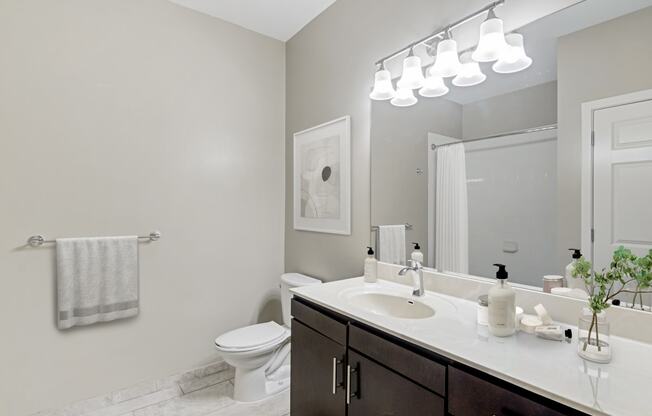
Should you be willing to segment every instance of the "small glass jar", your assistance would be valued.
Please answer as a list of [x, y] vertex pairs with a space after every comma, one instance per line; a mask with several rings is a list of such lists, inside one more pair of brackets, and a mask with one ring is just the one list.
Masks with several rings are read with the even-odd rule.
[[477, 323], [480, 325], [488, 326], [488, 295], [483, 295], [478, 297], [477, 314]]
[[611, 361], [612, 353], [610, 343], [610, 326], [606, 319], [604, 312], [599, 314], [595, 314], [587, 308], [585, 308], [580, 318], [578, 328], [578, 354], [586, 360], [598, 363], [607, 363]]
[[564, 287], [564, 280], [565, 280], [564, 276], [556, 275], [545, 275], [543, 278], [543, 291], [546, 293], [551, 293], [553, 288]]

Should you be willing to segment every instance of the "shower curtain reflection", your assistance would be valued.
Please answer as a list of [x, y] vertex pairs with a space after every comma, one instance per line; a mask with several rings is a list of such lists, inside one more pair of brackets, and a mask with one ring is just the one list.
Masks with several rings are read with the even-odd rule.
[[436, 147], [436, 187], [435, 210], [435, 268], [442, 271], [449, 271], [467, 274], [469, 266], [468, 261], [468, 246], [469, 242], [467, 181], [466, 174], [465, 149], [462, 142]]

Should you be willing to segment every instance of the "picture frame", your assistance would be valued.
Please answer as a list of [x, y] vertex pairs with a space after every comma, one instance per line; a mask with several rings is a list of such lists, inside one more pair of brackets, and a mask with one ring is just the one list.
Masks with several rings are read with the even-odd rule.
[[293, 143], [293, 180], [294, 230], [346, 235], [351, 235], [351, 159], [350, 116], [347, 115], [294, 134]]

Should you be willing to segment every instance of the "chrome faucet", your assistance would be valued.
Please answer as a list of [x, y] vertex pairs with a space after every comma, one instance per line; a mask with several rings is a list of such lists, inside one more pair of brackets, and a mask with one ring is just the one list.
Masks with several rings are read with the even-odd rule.
[[423, 275], [423, 268], [420, 262], [414, 260], [410, 260], [410, 267], [405, 267], [399, 271], [398, 275], [403, 276], [409, 271], [413, 271], [417, 273], [418, 277], [417, 287], [413, 291], [413, 296], [421, 297], [425, 295]]

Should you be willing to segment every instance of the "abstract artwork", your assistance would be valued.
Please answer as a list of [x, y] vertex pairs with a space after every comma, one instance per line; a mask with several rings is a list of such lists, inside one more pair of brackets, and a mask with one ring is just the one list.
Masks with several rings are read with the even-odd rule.
[[350, 235], [350, 117], [346, 116], [295, 134], [294, 139], [294, 229], [301, 230]]

